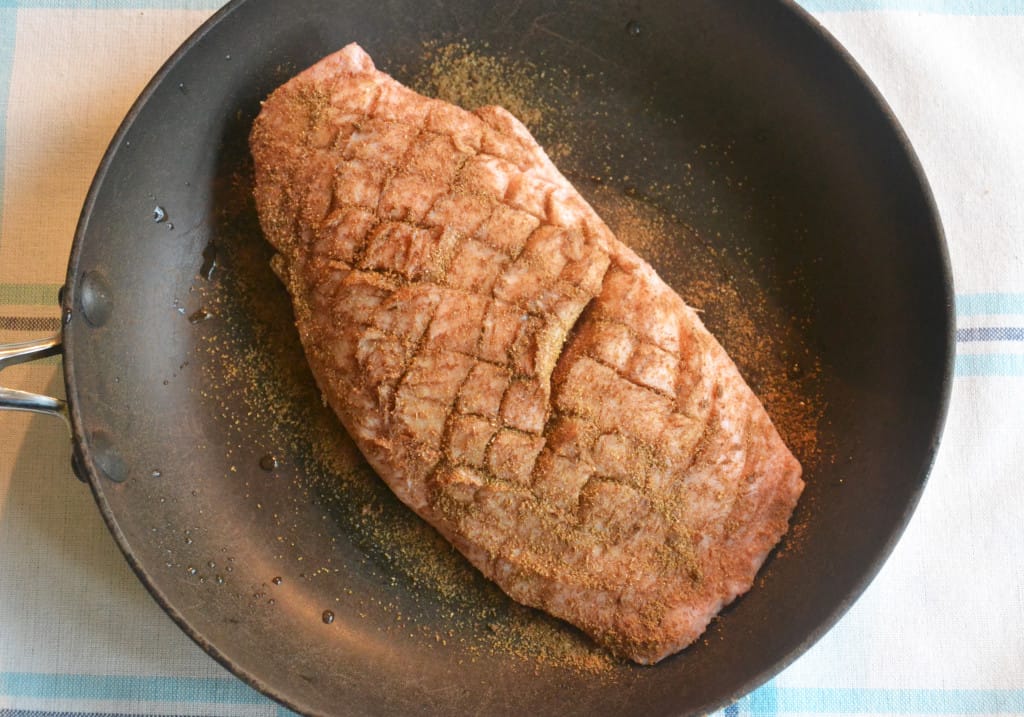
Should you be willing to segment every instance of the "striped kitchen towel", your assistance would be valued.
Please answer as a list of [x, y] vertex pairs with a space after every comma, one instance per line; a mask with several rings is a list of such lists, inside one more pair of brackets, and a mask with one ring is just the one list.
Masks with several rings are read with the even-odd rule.
[[[811, 650], [768, 684], [723, 711], [723, 715], [1024, 715], [1024, 413], [1024, 0], [804, 0], [802, 4], [844, 44], [878, 86], [903, 124], [929, 176], [946, 229], [956, 285], [958, 315], [956, 377], [946, 432], [928, 488], [905, 536], [875, 581], [844, 619]], [[0, 715], [112, 714], [215, 715], [288, 714], [229, 674], [187, 639], [148, 596], [120, 556], [86, 490], [69, 478], [65, 428], [45, 419], [0, 413]], [[56, 296], [82, 200], [106, 144], [141, 87], [179, 43], [221, 4], [215, 0], [0, 0], [0, 342], [35, 338], [57, 328]], [[52, 394], [61, 390], [57, 360], [6, 369], [3, 384]]]

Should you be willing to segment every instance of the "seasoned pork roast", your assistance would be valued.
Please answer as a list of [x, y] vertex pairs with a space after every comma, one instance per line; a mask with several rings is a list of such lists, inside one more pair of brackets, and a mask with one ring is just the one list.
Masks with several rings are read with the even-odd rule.
[[322, 393], [376, 471], [400, 499], [453, 543], [475, 566], [516, 600], [571, 622], [616, 653], [642, 663], [654, 663], [692, 643], [722, 607], [750, 588], [756, 573], [783, 533], [802, 489], [801, 469], [735, 366], [698, 317], [650, 266], [620, 242], [556, 168], [523, 125], [499, 106], [470, 111], [419, 95], [375, 68], [369, 56], [354, 43], [299, 74], [267, 98], [251, 134], [257, 204], [264, 233], [277, 252], [274, 266], [292, 297], [301, 340]]

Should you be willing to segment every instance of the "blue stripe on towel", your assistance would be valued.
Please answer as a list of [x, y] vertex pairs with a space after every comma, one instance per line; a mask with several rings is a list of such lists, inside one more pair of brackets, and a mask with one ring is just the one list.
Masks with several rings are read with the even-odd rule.
[[902, 715], [985, 715], [992, 714], [1007, 715], [1024, 714], [1024, 690], [964, 689], [875, 689], [853, 688], [797, 688], [777, 687], [773, 681], [725, 709], [723, 717], [738, 715], [752, 715], [758, 717], [791, 714], [835, 715], [868, 713]]
[[959, 294], [956, 298], [956, 311], [959, 316], [998, 315], [1024, 315], [1024, 294], [1018, 293], [978, 293], [976, 294]]
[[264, 704], [269, 700], [241, 681], [233, 678], [190, 678], [184, 677], [62, 674], [7, 672], [0, 674], [0, 696], [49, 699], [104, 700], [185, 703], [222, 703], [250, 705]]
[[[75, 710], [54, 710], [10, 708], [0, 708], [0, 717], [140, 717], [139, 713], [119, 712], [95, 712]], [[295, 713], [280, 705], [274, 705], [270, 700], [266, 700], [267, 706], [275, 709], [276, 717], [295, 717]], [[182, 717], [181, 713], [172, 713], [148, 712], [142, 717]], [[246, 706], [247, 710], [256, 709], [261, 712], [258, 707]]]
[[908, 715], [989, 714], [1015, 714], [1024, 710], [1024, 690], [949, 689], [883, 689], [833, 688], [827, 689], [799, 688], [779, 690], [780, 712], [815, 714], [872, 713]]
[[[0, 708], [0, 717], [140, 717], [139, 713], [100, 712], [57, 710], [23, 709], [15, 708]], [[274, 705], [267, 699], [267, 707], [274, 706], [276, 710], [276, 717], [296, 717], [295, 713], [280, 705]], [[143, 717], [182, 717], [182, 715], [175, 713], [146, 712]]]
[[958, 377], [999, 376], [1024, 376], [1024, 355], [1014, 354], [958, 354], [955, 360], [954, 375]]
[[[779, 687], [773, 680], [725, 709], [724, 717], [738, 715], [833, 714], [870, 713], [902, 715], [999, 714], [1003, 715], [1024, 714], [1024, 689], [883, 689]], [[153, 676], [117, 676], [29, 673], [0, 673], [0, 697], [47, 699], [67, 699], [181, 703], [231, 704], [240, 705], [274, 705], [271, 701], [238, 680], [231, 678], [196, 678]], [[0, 711], [0, 717], [48, 717], [56, 713], [40, 709], [24, 710], [6, 708]], [[62, 712], [69, 717], [92, 717], [90, 712]], [[277, 713], [283, 717], [292, 713], [278, 706]]]
[[1024, 340], [1024, 327], [1009, 327], [997, 326], [995, 327], [979, 327], [961, 328], [956, 331], [956, 338], [958, 342], [986, 341], [1020, 341]]

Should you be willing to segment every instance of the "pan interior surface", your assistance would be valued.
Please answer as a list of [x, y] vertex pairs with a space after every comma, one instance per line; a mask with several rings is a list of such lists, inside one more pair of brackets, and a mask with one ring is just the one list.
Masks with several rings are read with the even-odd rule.
[[[300, 712], [312, 714], [677, 714], [709, 711], [739, 697], [781, 669], [823, 634], [873, 577], [912, 513], [936, 448], [948, 395], [952, 293], [941, 230], [917, 163], [883, 104], [847, 59], [804, 15], [786, 3], [719, 0], [647, 4], [554, 2], [428, 4], [246, 1], [232, 4], [198, 32], [153, 81], [113, 141], [87, 201], [69, 265], [65, 368], [75, 433], [101, 509], [122, 549], [156, 598], [196, 641], [251, 684]], [[807, 486], [788, 536], [768, 561], [751, 592], [726, 609], [697, 644], [652, 668], [616, 662], [570, 627], [511, 602], [396, 500], [366, 466], [320, 398], [302, 356], [287, 295], [272, 273], [252, 201], [248, 131], [263, 98], [290, 76], [351, 41], [360, 42], [382, 69], [420, 90], [470, 106], [500, 102], [522, 118], [556, 162], [625, 242], [631, 245], [693, 306], [730, 353], [805, 467]]]

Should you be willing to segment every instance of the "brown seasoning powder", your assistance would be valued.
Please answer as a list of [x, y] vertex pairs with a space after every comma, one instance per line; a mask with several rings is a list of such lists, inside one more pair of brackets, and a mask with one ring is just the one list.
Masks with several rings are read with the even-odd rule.
[[[534, 668], [547, 665], [614, 678], [620, 664], [575, 629], [540, 612], [517, 605], [477, 573], [446, 541], [397, 501], [369, 469], [335, 418], [319, 404], [294, 331], [281, 327], [284, 290], [268, 287], [267, 253], [254, 215], [250, 168], [235, 175], [218, 240], [222, 267], [215, 282], [201, 285], [202, 301], [221, 322], [206, 322], [202, 355], [206, 398], [237, 439], [231, 451], [240, 454], [257, 444], [280, 456], [289, 456], [300, 468], [291, 486], [294, 502], [320, 504], [332, 519], [322, 527], [366, 552], [364, 568], [419, 596], [417, 614], [403, 613], [394, 603], [365, 598], [394, 617], [394, 630], [405, 634], [411, 630], [443, 648], [455, 643], [471, 657], [491, 652], [511, 656]], [[825, 408], [815, 397], [821, 395], [822, 367], [801, 341], [802, 327], [758, 286], [744, 258], [720, 252], [677, 219], [657, 207], [658, 192], [649, 191], [640, 199], [629, 178], [572, 176], [568, 175], [621, 240], [653, 264], [706, 319], [765, 405], [783, 436], [810, 473], [822, 454], [817, 433]], [[556, 159], [572, 155], [573, 141], [563, 107], [539, 99], [553, 95], [538, 91], [538, 82], [556, 85], [565, 96], [573, 95], [567, 76], [548, 74], [527, 62], [516, 62], [464, 43], [425, 46], [424, 63], [408, 84], [421, 92], [471, 108], [501, 104], [548, 141], [548, 153]], [[307, 528], [276, 517], [282, 545], [296, 545]], [[336, 575], [329, 556], [310, 556], [312, 577]], [[269, 435], [249, 435], [252, 416], [271, 422]], [[665, 197], [685, 189], [662, 186]]]

